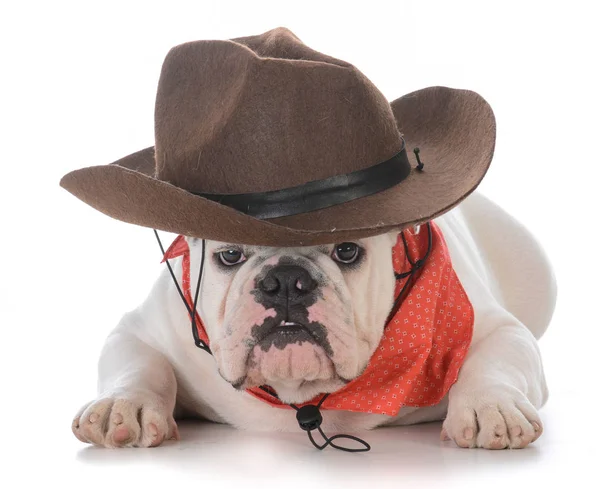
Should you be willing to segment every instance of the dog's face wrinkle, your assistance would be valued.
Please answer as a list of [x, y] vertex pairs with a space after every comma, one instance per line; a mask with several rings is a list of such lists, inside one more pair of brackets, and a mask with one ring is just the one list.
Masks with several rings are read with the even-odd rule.
[[342, 347], [348, 350], [350, 349], [350, 345], [344, 341], [342, 339], [339, 334], [332, 330], [333, 331], [328, 331], [328, 334], [332, 334], [330, 335], [339, 342]]
[[[241, 390], [241, 389], [244, 384], [246, 380], [247, 376], [243, 376], [243, 377], [233, 382], [231, 382], [232, 387], [237, 390]], [[225, 381], [229, 383], [229, 382], [226, 378], [221, 375], [221, 376]]]
[[258, 266], [259, 266], [268, 259], [268, 256], [263, 255], [259, 255], [254, 257], [254, 261], [253, 266], [257, 267]]
[[[321, 270], [314, 264], [314, 260], [312, 260], [307, 257], [296, 257], [285, 255], [280, 257], [276, 264], [267, 265], [256, 275], [254, 284], [256, 289], [258, 288], [258, 284], [265, 278], [269, 271], [277, 266], [288, 265], [295, 265], [306, 269], [310, 275], [312, 279], [316, 281], [319, 287], [324, 287], [328, 285], [329, 280]], [[264, 262], [267, 258], [264, 258], [260, 263]]]

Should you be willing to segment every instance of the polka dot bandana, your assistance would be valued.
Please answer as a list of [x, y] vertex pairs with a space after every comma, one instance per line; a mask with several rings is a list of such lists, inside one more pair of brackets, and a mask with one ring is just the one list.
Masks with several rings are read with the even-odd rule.
[[[423, 266], [413, 276], [397, 280], [395, 294], [399, 294], [408, 280], [412, 282], [407, 287], [398, 309], [388, 322], [381, 340], [363, 373], [344, 387], [328, 396], [320, 408], [327, 410], [342, 410], [395, 416], [403, 406], [422, 407], [434, 405], [440, 402], [457, 378], [471, 342], [474, 320], [473, 308], [452, 266], [447, 246], [439, 227], [431, 222], [432, 244], [431, 251]], [[394, 271], [399, 274], [410, 271], [412, 263], [425, 256], [428, 246], [427, 230], [417, 232], [403, 231], [407, 244], [408, 258], [400, 235], [392, 251]], [[165, 254], [168, 259], [183, 255], [183, 288], [187, 303], [191, 306], [189, 251], [186, 241], [180, 235]], [[290, 408], [276, 397], [259, 388], [246, 389], [249, 394], [276, 407]], [[200, 339], [209, 342], [199, 317], [196, 316]], [[322, 395], [304, 404], [317, 404]]]

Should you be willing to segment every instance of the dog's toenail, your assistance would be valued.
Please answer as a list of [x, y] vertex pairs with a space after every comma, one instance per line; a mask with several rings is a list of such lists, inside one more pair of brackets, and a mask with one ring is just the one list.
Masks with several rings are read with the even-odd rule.
[[89, 417], [89, 422], [91, 423], [95, 423], [98, 419], [98, 414], [94, 413], [92, 413]]
[[469, 440], [473, 438], [474, 434], [474, 432], [472, 428], [467, 428], [463, 431], [463, 435], [466, 440]]
[[158, 436], [158, 430], [155, 424], [154, 423], [150, 423], [148, 426], [148, 430], [154, 439], [155, 438]]
[[510, 431], [512, 436], [514, 437], [519, 436], [522, 434], [522, 430], [520, 426], [513, 426]]
[[537, 432], [541, 430], [541, 429], [540, 425], [536, 422], [534, 422], [536, 421], [532, 422], [532, 426], [533, 426], [535, 431]]
[[118, 413], [117, 413], [113, 416], [113, 420], [114, 424], [122, 424], [123, 422], [123, 418], [122, 414]]

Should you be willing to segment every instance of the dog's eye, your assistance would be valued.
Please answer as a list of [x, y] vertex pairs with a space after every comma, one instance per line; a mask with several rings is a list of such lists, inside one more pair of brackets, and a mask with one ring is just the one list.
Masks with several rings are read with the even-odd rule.
[[245, 256], [240, 250], [232, 249], [231, 250], [227, 250], [219, 252], [219, 257], [222, 263], [227, 266], [231, 266], [239, 264], [246, 260]]
[[355, 262], [359, 255], [359, 246], [354, 243], [347, 242], [336, 245], [334, 248], [332, 256], [335, 261], [345, 264], [349, 264]]

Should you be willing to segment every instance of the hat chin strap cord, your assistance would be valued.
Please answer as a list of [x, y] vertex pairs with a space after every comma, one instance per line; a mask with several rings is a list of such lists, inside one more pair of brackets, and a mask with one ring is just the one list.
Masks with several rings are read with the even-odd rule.
[[[316, 405], [310, 404], [299, 407], [294, 404], [288, 405], [296, 411], [296, 418], [301, 429], [307, 432], [308, 438], [315, 448], [322, 450], [328, 446], [347, 452], [367, 452], [372, 448], [367, 442], [353, 435], [339, 434], [329, 437], [320, 429], [323, 419], [320, 409], [323, 403], [330, 394], [326, 393]], [[168, 259], [164, 260], [179, 294], [191, 318], [191, 327], [195, 345], [199, 348], [212, 355], [210, 348], [199, 336], [196, 321], [196, 315], [199, 292], [205, 259], [206, 242], [202, 238], [202, 252], [199, 273], [192, 310], [187, 302]], [[422, 268], [431, 250], [432, 242], [431, 225], [427, 222], [428, 234], [428, 249], [423, 258], [413, 262], [410, 257], [404, 231], [400, 233], [402, 238], [406, 256], [411, 266], [410, 270], [401, 274], [395, 273], [396, 281], [409, 277], [394, 302], [390, 317], [395, 314], [401, 302], [403, 296], [416, 271]], [[358, 442], [363, 447], [351, 448], [338, 445], [333, 440], [348, 439]], [[325, 441], [322, 445], [316, 442], [312, 433], [314, 429], [318, 431]], [[154, 232], [163, 256], [166, 254], [156, 228]], [[275, 392], [261, 385], [259, 388], [271, 395], [278, 398]]]

